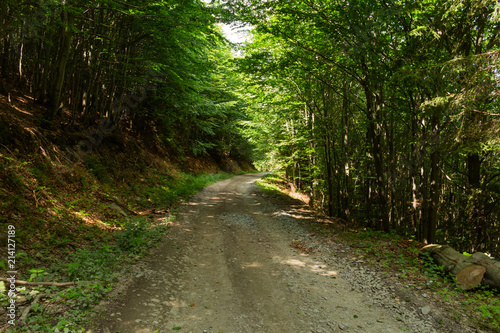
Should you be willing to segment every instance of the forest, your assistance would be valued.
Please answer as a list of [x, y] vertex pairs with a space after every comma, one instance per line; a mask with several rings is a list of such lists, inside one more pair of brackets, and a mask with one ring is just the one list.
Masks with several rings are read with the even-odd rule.
[[[6, 95], [14, 88], [27, 87], [36, 104], [46, 106], [46, 111], [39, 124], [49, 129], [51, 124], [63, 122], [68, 130], [78, 127], [103, 129], [101, 134], [109, 134], [117, 126], [174, 149], [186, 149], [195, 154], [230, 154], [244, 148], [236, 124], [241, 117], [241, 100], [237, 97], [238, 79], [231, 72], [230, 48], [225, 43], [218, 27], [216, 15], [200, 1], [163, 1], [152, 3], [145, 1], [24, 1], [20, 2], [8, 0], [1, 3], [1, 69], [2, 81], [1, 92]], [[70, 141], [66, 143], [69, 157], [84, 154], [88, 147]]]
[[[15, 89], [26, 88], [36, 103], [46, 108], [38, 123], [46, 129], [61, 123], [64, 130], [81, 133], [60, 138], [68, 159], [77, 161], [117, 127], [173, 151], [212, 156], [219, 160], [227, 156], [250, 158], [263, 170], [284, 171], [293, 188], [310, 196], [310, 205], [355, 225], [412, 236], [427, 243], [444, 242], [465, 251], [499, 252], [500, 189], [499, 138], [500, 123], [499, 76], [500, 4], [493, 0], [359, 1], [216, 1], [209, 3], [193, 0], [161, 1], [157, 2], [105, 0], [83, 1], [3, 1], [0, 7], [0, 58], [1, 78], [0, 93], [9, 97]], [[251, 36], [233, 52], [221, 32], [220, 23], [252, 26]], [[0, 134], [3, 143], [10, 142], [6, 128]]]
[[[415, 248], [409, 259], [424, 265], [416, 253], [426, 244], [440, 244], [456, 249], [459, 256], [480, 252], [496, 259], [500, 255], [500, 2], [495, 0], [265, 0], [1, 0], [0, 5], [0, 229], [2, 249], [10, 236], [16, 234], [16, 268], [28, 286], [63, 280], [64, 291], [49, 291], [61, 308], [71, 311], [69, 320], [34, 303], [50, 303], [48, 292], [35, 296], [26, 291], [27, 311], [17, 316], [37, 331], [79, 332], [92, 310], [118, 282], [118, 270], [147, 255], [149, 248], [163, 239], [181, 203], [213, 181], [256, 169], [273, 173], [271, 178], [302, 198], [316, 213], [336, 227], [359, 236], [360, 242], [375, 236], [398, 241], [384, 250], [391, 254], [400, 242]], [[497, 330], [499, 307], [489, 288], [480, 303], [493, 302], [491, 308], [482, 307], [482, 325]], [[229, 26], [246, 37], [233, 43], [223, 30]], [[0, 302], [7, 301], [3, 283], [8, 281], [1, 275]], [[7, 271], [7, 259], [0, 257], [0, 270]], [[300, 249], [304, 244], [295, 242], [291, 246]]]
[[242, 47], [244, 55], [239, 61], [240, 67], [247, 75], [249, 94], [247, 113], [252, 117], [247, 136], [255, 144], [258, 164], [265, 168], [283, 170], [295, 189], [309, 194], [311, 204], [333, 216], [353, 222], [359, 226], [403, 234], [427, 243], [445, 243], [467, 252], [481, 251], [499, 254], [500, 175], [499, 154], [500, 123], [499, 84], [499, 3], [494, 1], [359, 1], [310, 1], [228, 1], [225, 8], [237, 19], [254, 27], [251, 41]]

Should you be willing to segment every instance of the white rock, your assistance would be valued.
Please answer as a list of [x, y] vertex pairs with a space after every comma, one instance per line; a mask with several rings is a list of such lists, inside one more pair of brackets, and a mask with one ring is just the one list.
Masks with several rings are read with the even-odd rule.
[[422, 314], [426, 315], [430, 313], [431, 309], [431, 307], [429, 306], [425, 306], [421, 308], [421, 310]]

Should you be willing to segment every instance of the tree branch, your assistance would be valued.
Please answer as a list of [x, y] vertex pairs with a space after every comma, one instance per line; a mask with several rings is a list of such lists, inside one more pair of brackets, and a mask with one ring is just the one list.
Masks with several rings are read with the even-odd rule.
[[[87, 284], [88, 283], [92, 283], [92, 281], [81, 281], [65, 282], [61, 283], [55, 282], [33, 282], [18, 280], [16, 278], [15, 283], [16, 284], [34, 286], [52, 286], [63, 287], [75, 285], [79, 283]], [[0, 281], [9, 282], [13, 281], [11, 280], [13, 279], [0, 278]]]

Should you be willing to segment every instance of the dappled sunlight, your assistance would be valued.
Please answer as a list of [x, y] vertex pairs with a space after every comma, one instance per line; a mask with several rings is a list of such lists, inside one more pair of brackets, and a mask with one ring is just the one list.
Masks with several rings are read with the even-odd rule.
[[306, 263], [302, 261], [295, 259], [288, 259], [284, 260], [280, 263], [286, 264], [292, 266], [302, 267], [306, 267]]
[[[138, 329], [134, 332], [139, 333], [151, 333], [152, 331], [151, 329], [145, 328], [140, 328], [142, 329]], [[128, 321], [127, 324], [131, 323], [130, 324], [134, 323], [132, 321]]]
[[292, 209], [288, 211], [282, 211], [273, 213], [272, 215], [275, 216], [283, 216], [290, 217], [295, 219], [310, 220], [314, 220], [316, 216], [311, 215], [309, 211], [302, 210], [298, 209]]
[[[302, 260], [294, 258], [288, 258], [282, 259], [278, 257], [274, 257], [274, 262], [275, 262], [299, 269], [307, 269], [312, 272], [324, 276], [336, 277], [339, 271], [334, 270], [330, 270], [327, 264], [323, 263], [318, 263], [316, 262], [311, 264], [306, 261], [306, 259]], [[308, 258], [308, 255], [304, 256]]]
[[247, 264], [243, 264], [242, 267], [243, 268], [259, 268], [263, 266], [261, 263], [257, 262], [252, 262], [254, 263]]
[[166, 217], [161, 217], [157, 219], [158, 222], [163, 225], [168, 225], [166, 226], [170, 225], [171, 226], [175, 224], [174, 221], [169, 220], [172, 218], [169, 216], [164, 216]]
[[179, 300], [174, 300], [170, 301], [167, 301], [163, 303], [172, 308], [175, 307], [186, 307], [187, 305], [187, 303], [183, 301]]
[[117, 230], [121, 228], [111, 226], [101, 221], [100, 219], [94, 218], [84, 213], [80, 212], [73, 212], [74, 215], [79, 218], [83, 221], [88, 225], [98, 225], [104, 229], [113, 229]]
[[321, 275], [328, 276], [337, 276], [338, 272], [336, 271], [325, 271], [321, 273]]

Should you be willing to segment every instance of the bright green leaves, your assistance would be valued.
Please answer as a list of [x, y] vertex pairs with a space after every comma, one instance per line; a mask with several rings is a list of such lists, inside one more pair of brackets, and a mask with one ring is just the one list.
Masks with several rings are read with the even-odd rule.
[[[472, 179], [482, 179], [484, 187], [489, 188], [492, 208], [499, 197], [499, 186], [495, 176], [500, 164], [496, 153], [500, 124], [496, 117], [500, 112], [498, 78], [500, 34], [498, 26], [499, 6], [497, 1], [426, 0], [422, 1], [356, 1], [346, 5], [345, 1], [277, 1], [258, 4], [252, 1], [232, 1], [227, 7], [235, 18], [254, 26], [252, 42], [246, 45], [244, 58], [238, 62], [249, 79], [246, 111], [252, 120], [245, 123], [245, 133], [256, 148], [256, 157], [261, 167], [284, 171], [296, 187], [322, 200], [317, 204], [331, 215], [365, 221], [367, 225], [387, 230], [394, 228], [417, 235], [419, 239], [434, 240], [436, 228], [446, 229], [441, 235], [456, 232], [456, 219], [474, 219], [485, 228], [494, 224], [500, 213], [498, 208], [479, 218], [484, 211], [463, 210], [463, 200]], [[475, 231], [471, 228], [466, 232], [473, 240]], [[449, 204], [445, 198], [451, 197], [454, 204]], [[499, 230], [489, 229], [497, 236]]]

